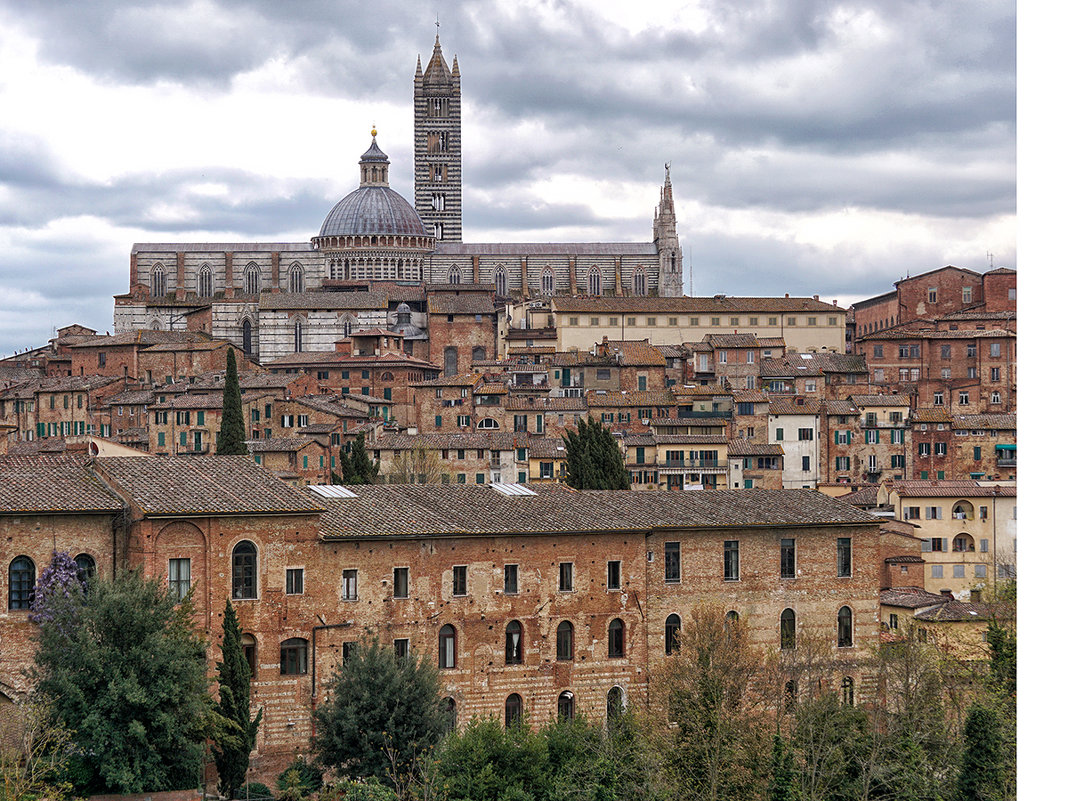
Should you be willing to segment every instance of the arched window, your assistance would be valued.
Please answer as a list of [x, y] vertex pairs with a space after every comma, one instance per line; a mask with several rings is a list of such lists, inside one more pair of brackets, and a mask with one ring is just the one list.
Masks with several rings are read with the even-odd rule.
[[456, 668], [456, 632], [454, 626], [447, 624], [439, 630], [439, 668], [444, 669]]
[[257, 647], [256, 640], [254, 636], [246, 632], [242, 634], [241, 641], [242, 650], [250, 669], [250, 677], [255, 679], [257, 671]]
[[574, 629], [572, 624], [568, 621], [563, 621], [558, 626], [556, 634], [556, 649], [557, 659], [562, 661], [573, 660], [574, 656], [573, 652], [574, 648]]
[[569, 691], [563, 691], [558, 698], [558, 720], [573, 720], [575, 713], [575, 698], [573, 693]]
[[590, 270], [587, 276], [588, 294], [594, 296], [599, 296], [602, 294], [601, 275], [600, 270], [595, 267]]
[[547, 268], [543, 272], [541, 276], [541, 290], [543, 295], [552, 295], [554, 292], [554, 276], [551, 270]]
[[796, 705], [797, 697], [797, 684], [795, 680], [789, 680], [785, 683], [784, 692], [784, 707], [787, 712], [793, 711]]
[[508, 727], [518, 724], [522, 717], [522, 697], [514, 692], [507, 697], [505, 707], [505, 726]]
[[445, 348], [443, 354], [443, 359], [444, 363], [443, 368], [443, 376], [445, 377], [457, 375], [458, 369], [457, 348], [451, 346]]
[[33, 600], [36, 577], [35, 565], [29, 557], [20, 555], [11, 562], [9, 568], [9, 593], [8, 606], [9, 610], [15, 610], [30, 609]]
[[458, 720], [458, 713], [457, 704], [454, 698], [450, 696], [443, 699], [442, 704], [445, 713], [446, 719], [447, 730], [451, 732], [456, 729]]
[[616, 721], [621, 717], [625, 707], [625, 697], [623, 689], [619, 685], [611, 687], [607, 695], [607, 719], [610, 723]]
[[239, 543], [234, 549], [232, 557], [232, 569], [233, 579], [232, 597], [236, 599], [251, 599], [257, 597], [257, 550], [254, 544], [246, 540]]
[[625, 650], [625, 630], [623, 621], [617, 617], [611, 621], [608, 627], [608, 658], [620, 658], [624, 656]]
[[258, 265], [251, 263], [246, 266], [244, 273], [244, 289], [247, 294], [258, 294], [260, 290], [260, 278]]
[[285, 675], [305, 675], [308, 671], [308, 643], [306, 639], [300, 638], [291, 638], [282, 642], [280, 648], [280, 674]]
[[975, 548], [974, 543], [974, 539], [966, 533], [962, 533], [953, 538], [952, 549], [955, 552], [974, 552]]
[[521, 664], [523, 657], [523, 634], [521, 624], [517, 621], [513, 620], [506, 626], [506, 645], [505, 660], [506, 664]]
[[679, 650], [679, 642], [678, 640], [681, 629], [681, 620], [678, 614], [672, 614], [667, 617], [665, 625], [665, 653], [669, 655]]
[[343, 336], [347, 338], [351, 336], [354, 329], [354, 321], [351, 316], [346, 314], [341, 318], [342, 322]]
[[843, 606], [839, 611], [837, 616], [838, 634], [838, 647], [852, 647], [853, 643], [853, 617], [851, 608], [847, 606]]
[[780, 645], [782, 649], [794, 649], [796, 645], [796, 616], [794, 610], [788, 608], [783, 610], [780, 616]]
[[486, 352], [484, 347], [481, 346], [477, 346], [472, 349], [472, 361], [484, 361], [486, 358]]
[[78, 578], [84, 584], [86, 583], [96, 575], [96, 564], [94, 558], [90, 555], [86, 553], [81, 553], [74, 558], [78, 569]]
[[252, 351], [252, 325], [250, 320], [245, 319], [242, 324], [242, 351], [247, 355], [251, 355]]
[[482, 418], [475, 427], [480, 430], [498, 430], [500, 426], [499, 422], [492, 418]]
[[166, 278], [164, 269], [161, 264], [156, 264], [153, 268], [151, 279], [151, 296], [155, 298], [162, 298], [166, 293]]
[[731, 610], [726, 613], [724, 626], [728, 643], [736, 636], [737, 628], [740, 624], [740, 617], [737, 611]]
[[198, 294], [202, 297], [210, 297], [214, 294], [213, 281], [213, 274], [211, 268], [207, 265], [203, 265], [199, 271], [198, 280]]
[[502, 296], [506, 296], [508, 287], [507, 273], [502, 265], [498, 265], [495, 270], [495, 276], [494, 281], [497, 294]]
[[303, 351], [303, 333], [304, 327], [302, 321], [298, 319], [294, 323], [293, 330], [294, 340], [294, 351], [299, 353]]
[[847, 676], [842, 679], [842, 703], [847, 706], [854, 706], [854, 681], [851, 677]]
[[640, 267], [635, 270], [633, 277], [633, 290], [635, 295], [640, 296], [644, 296], [647, 292], [646, 277], [644, 269]]
[[460, 285], [462, 276], [460, 269], [457, 265], [453, 265], [448, 269], [447, 282], [451, 285]]
[[299, 263], [295, 263], [290, 267], [289, 274], [289, 291], [292, 293], [302, 293], [304, 290], [304, 272], [302, 267]]

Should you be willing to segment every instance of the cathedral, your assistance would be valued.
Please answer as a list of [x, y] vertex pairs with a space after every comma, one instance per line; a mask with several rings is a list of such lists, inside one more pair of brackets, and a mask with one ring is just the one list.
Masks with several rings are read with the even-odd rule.
[[115, 297], [115, 332], [142, 330], [203, 330], [231, 341], [260, 362], [303, 351], [332, 351], [337, 340], [360, 328], [396, 326], [398, 306], [408, 303], [414, 325], [425, 325], [426, 289], [483, 289], [504, 301], [556, 296], [683, 295], [683, 269], [669, 171], [665, 168], [665, 180], [653, 218], [651, 242], [465, 243], [462, 233], [462, 149], [460, 69], [456, 56], [449, 67], [437, 39], [425, 69], [417, 56], [414, 80], [414, 206], [389, 186], [389, 158], [379, 146], [375, 129], [359, 164], [360, 186], [339, 201], [327, 214], [318, 234], [303, 242], [136, 243], [130, 254], [130, 292]]

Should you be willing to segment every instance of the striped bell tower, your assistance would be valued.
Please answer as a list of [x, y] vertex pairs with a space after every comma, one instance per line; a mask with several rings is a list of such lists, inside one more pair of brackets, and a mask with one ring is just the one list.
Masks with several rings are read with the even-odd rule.
[[414, 80], [414, 132], [415, 208], [426, 228], [439, 241], [462, 241], [461, 108], [460, 73], [455, 55], [450, 71], [442, 55], [439, 38], [436, 36], [432, 55], [424, 72], [418, 56]]

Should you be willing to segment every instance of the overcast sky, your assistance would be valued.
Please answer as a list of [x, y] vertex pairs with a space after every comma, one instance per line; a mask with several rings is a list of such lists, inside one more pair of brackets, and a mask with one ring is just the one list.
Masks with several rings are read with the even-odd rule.
[[1016, 265], [1016, 22], [1013, 2], [734, 0], [727, 2], [320, 2], [113, 2], [0, 0], [0, 355], [45, 342], [55, 328], [75, 322], [110, 331], [113, 295], [128, 291], [129, 251], [135, 241], [308, 241], [334, 203], [358, 184], [357, 162], [377, 124], [379, 145], [391, 157], [391, 186], [412, 200], [412, 80], [417, 54], [428, 62], [439, 16], [443, 52], [459, 57], [463, 96], [464, 237], [466, 241], [648, 241], [665, 163], [670, 161], [681, 239], [695, 294], [812, 295], [844, 303], [890, 290], [896, 279], [951, 264], [976, 270]]

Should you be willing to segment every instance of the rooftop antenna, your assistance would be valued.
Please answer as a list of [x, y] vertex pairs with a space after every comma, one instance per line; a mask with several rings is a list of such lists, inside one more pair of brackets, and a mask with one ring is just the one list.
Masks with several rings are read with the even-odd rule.
[[993, 255], [992, 253], [988, 251], [987, 254], [990, 269], [994, 269]]
[[693, 282], [693, 262], [692, 249], [692, 245], [693, 244], [689, 245], [690, 277], [690, 296], [693, 297], [694, 295]]

